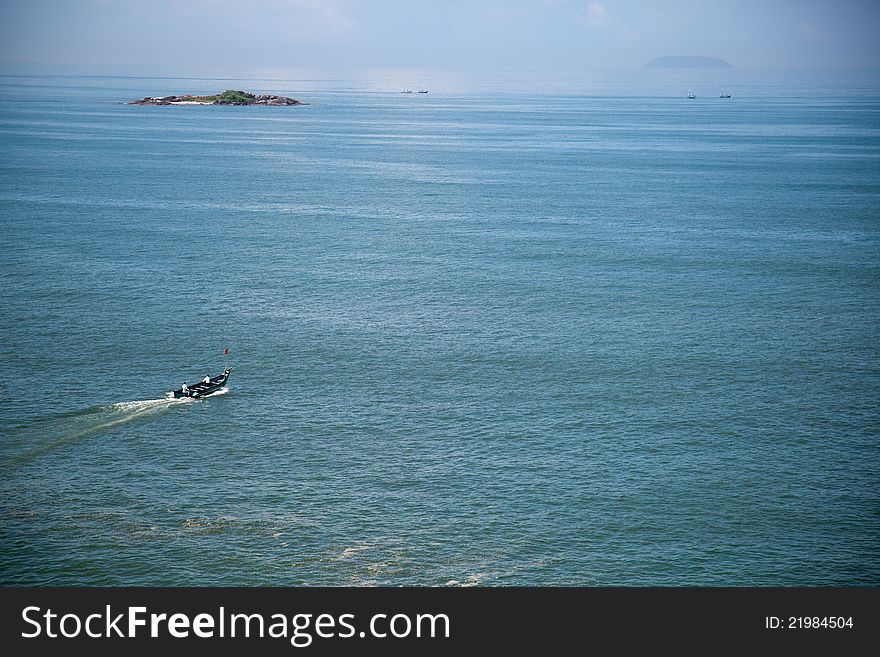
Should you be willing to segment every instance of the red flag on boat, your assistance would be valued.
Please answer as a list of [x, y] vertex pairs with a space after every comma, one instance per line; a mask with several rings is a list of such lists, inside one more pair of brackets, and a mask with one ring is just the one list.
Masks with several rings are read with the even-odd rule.
[[224, 348], [224, 356], [228, 356], [229, 354], [229, 350], [228, 348]]

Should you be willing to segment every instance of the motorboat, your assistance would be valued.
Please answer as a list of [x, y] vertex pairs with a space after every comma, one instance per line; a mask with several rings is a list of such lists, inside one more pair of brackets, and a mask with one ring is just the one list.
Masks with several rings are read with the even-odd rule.
[[217, 392], [224, 387], [232, 371], [232, 367], [227, 367], [222, 374], [212, 377], [208, 377], [196, 384], [189, 386], [184, 383], [184, 386], [172, 392], [174, 398], [181, 398], [186, 397], [199, 398], [207, 396]]

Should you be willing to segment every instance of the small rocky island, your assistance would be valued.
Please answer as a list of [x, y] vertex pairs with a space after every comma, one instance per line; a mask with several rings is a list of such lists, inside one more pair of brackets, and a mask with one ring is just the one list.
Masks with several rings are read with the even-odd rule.
[[142, 99], [129, 102], [128, 104], [137, 105], [233, 105], [237, 106], [254, 105], [280, 106], [305, 105], [309, 104], [289, 97], [265, 94], [257, 95], [237, 90], [227, 90], [219, 94], [207, 96], [198, 96], [189, 94], [154, 97], [146, 97]]

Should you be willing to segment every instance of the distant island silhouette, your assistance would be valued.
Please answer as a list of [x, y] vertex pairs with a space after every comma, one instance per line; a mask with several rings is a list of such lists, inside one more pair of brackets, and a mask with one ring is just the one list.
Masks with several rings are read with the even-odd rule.
[[128, 102], [132, 105], [234, 105], [238, 106], [251, 105], [285, 106], [296, 105], [307, 105], [308, 103], [289, 97], [265, 94], [260, 95], [238, 90], [227, 90], [221, 93], [207, 96], [198, 96], [190, 94], [153, 97], [146, 97], [142, 99]]
[[645, 66], [645, 68], [728, 68], [733, 66], [729, 63], [716, 57], [697, 56], [662, 56], [650, 60]]

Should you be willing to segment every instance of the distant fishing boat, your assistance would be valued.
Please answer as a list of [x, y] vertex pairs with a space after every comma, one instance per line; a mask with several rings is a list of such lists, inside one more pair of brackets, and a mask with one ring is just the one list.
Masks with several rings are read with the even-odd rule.
[[226, 383], [232, 371], [232, 367], [227, 367], [222, 374], [212, 377], [205, 377], [208, 379], [188, 387], [185, 382], [182, 387], [172, 392], [174, 398], [181, 398], [185, 397], [200, 398], [210, 395], [220, 390]]
[[418, 93], [422, 94], [426, 94], [429, 93], [428, 90], [419, 90]]
[[689, 99], [696, 99], [696, 95], [691, 92], [688, 92], [687, 97]]
[[731, 98], [731, 94], [727, 93], [728, 94], [723, 93], [718, 97], [723, 99], [726, 98]]
[[404, 94], [409, 94], [413, 93], [411, 89], [404, 89], [400, 92]]

